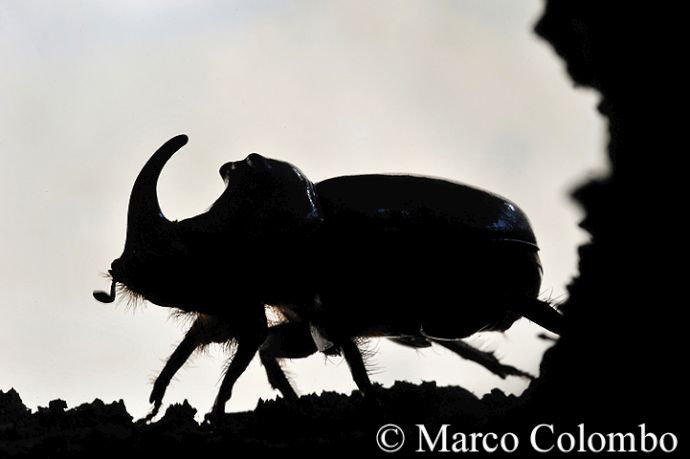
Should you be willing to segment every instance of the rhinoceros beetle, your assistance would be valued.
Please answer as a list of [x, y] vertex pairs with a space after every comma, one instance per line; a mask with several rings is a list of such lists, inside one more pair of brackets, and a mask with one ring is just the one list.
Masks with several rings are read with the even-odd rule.
[[[358, 387], [370, 398], [374, 393], [357, 342], [365, 337], [386, 337], [413, 348], [438, 343], [503, 375], [527, 375], [459, 341], [481, 330], [505, 331], [522, 315], [554, 333], [560, 333], [561, 315], [538, 297], [542, 273], [536, 240], [526, 215], [511, 201], [486, 191], [440, 179], [405, 175], [366, 175], [337, 177], [313, 184], [293, 165], [251, 153], [245, 160], [224, 164], [219, 170], [227, 188], [206, 213], [179, 221], [169, 221], [162, 213], [155, 188], [164, 165], [188, 140], [181, 134], [162, 145], [147, 162], [136, 179], [129, 200], [126, 243], [122, 255], [110, 264], [111, 292], [95, 291], [96, 300], [111, 303], [119, 292], [197, 316], [195, 321], [157, 379], [150, 400], [155, 406], [149, 418], [157, 412], [170, 379], [196, 348], [210, 342], [234, 341], [236, 348], [223, 379], [211, 413], [222, 414], [235, 382], [258, 351], [272, 385], [288, 397], [296, 397], [276, 358], [299, 358], [318, 351], [343, 354]], [[268, 304], [280, 312], [286, 321], [269, 327], [265, 313]]]

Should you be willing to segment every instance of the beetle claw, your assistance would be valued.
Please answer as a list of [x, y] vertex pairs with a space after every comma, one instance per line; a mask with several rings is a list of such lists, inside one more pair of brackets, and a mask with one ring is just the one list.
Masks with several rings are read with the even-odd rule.
[[211, 411], [205, 414], [203, 424], [207, 426], [211, 426], [211, 427], [219, 425], [224, 415], [224, 411], [213, 408]]

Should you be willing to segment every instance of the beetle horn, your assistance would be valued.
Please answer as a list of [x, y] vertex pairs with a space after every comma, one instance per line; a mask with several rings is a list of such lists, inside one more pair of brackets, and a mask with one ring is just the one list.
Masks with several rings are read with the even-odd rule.
[[157, 195], [157, 183], [162, 170], [169, 159], [183, 146], [187, 143], [188, 139], [187, 135], [179, 135], [167, 141], [152, 155], [139, 174], [133, 186], [129, 202], [127, 226], [127, 245], [136, 244], [142, 240], [158, 235], [171, 223], [162, 213]]
[[151, 252], [156, 253], [162, 246], [171, 244], [172, 224], [162, 213], [157, 195], [157, 183], [163, 168], [167, 162], [188, 140], [187, 135], [179, 135], [167, 141], [154, 153], [141, 170], [133, 186], [130, 196], [127, 221], [127, 233], [124, 251], [120, 258], [112, 262], [110, 273], [112, 277], [110, 291], [93, 291], [93, 297], [101, 303], [110, 303], [115, 300], [117, 283], [122, 281], [118, 278], [118, 272], [122, 273], [122, 266], [126, 272], [130, 266], [129, 262], [141, 260], [142, 253]]

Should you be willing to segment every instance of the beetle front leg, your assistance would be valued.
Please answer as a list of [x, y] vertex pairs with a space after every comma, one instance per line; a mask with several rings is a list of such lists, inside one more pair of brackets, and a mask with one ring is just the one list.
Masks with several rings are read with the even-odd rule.
[[149, 402], [153, 404], [152, 411], [143, 419], [148, 421], [154, 418], [158, 413], [161, 406], [164, 395], [173, 377], [189, 358], [194, 351], [202, 344], [199, 334], [195, 333], [194, 326], [192, 327], [167, 361], [163, 369], [155, 381], [150, 395]]
[[199, 315], [187, 332], [184, 338], [174, 351], [167, 361], [163, 369], [155, 381], [150, 395], [149, 402], [153, 404], [152, 410], [143, 420], [148, 421], [157, 415], [162, 404], [162, 401], [168, 386], [174, 376], [189, 358], [200, 346], [216, 342], [224, 342], [231, 339], [232, 335], [227, 327], [227, 323], [215, 316], [203, 315]]

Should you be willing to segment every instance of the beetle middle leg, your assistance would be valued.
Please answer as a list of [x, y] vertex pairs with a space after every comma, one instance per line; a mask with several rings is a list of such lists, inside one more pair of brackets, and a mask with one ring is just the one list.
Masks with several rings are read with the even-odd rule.
[[269, 382], [273, 388], [280, 391], [284, 398], [295, 401], [298, 397], [285, 373], [277, 359], [292, 358], [302, 358], [313, 354], [318, 351], [310, 332], [309, 323], [302, 321], [280, 323], [269, 328], [267, 337], [262, 345], [259, 353], [261, 361], [265, 369]]
[[346, 361], [349, 367], [354, 380], [360, 390], [364, 395], [366, 399], [373, 400], [375, 396], [374, 389], [369, 377], [361, 352], [356, 343], [356, 342], [351, 339], [343, 339], [338, 342], [339, 346]]

